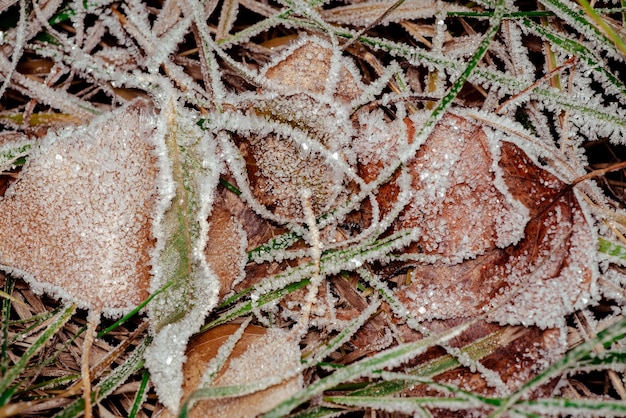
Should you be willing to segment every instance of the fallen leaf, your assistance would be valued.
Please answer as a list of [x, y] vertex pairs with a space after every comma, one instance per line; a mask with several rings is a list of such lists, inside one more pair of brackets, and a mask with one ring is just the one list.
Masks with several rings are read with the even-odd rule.
[[[536, 325], [542, 328], [563, 326], [566, 315], [589, 303], [595, 293], [594, 242], [593, 232], [574, 190], [554, 175], [539, 167], [517, 146], [508, 142], [501, 142], [499, 164], [501, 171], [500, 193], [492, 184], [494, 175], [489, 150], [484, 144], [479, 127], [465, 128], [466, 136], [449, 138], [451, 127], [469, 123], [456, 117], [455, 122], [436, 129], [411, 165], [415, 176], [423, 178], [415, 184], [416, 195], [420, 196], [401, 219], [397, 228], [421, 227], [424, 231], [417, 245], [418, 250], [443, 256], [441, 260], [433, 263], [411, 263], [412, 279], [410, 285], [398, 288], [398, 296], [411, 310], [417, 320], [445, 319], [476, 316], [488, 312], [490, 321], [506, 324]], [[459, 143], [457, 155], [472, 150], [451, 167], [437, 160], [454, 155], [446, 145], [446, 141], [473, 142], [479, 146]], [[471, 258], [453, 265], [449, 261], [457, 252]], [[513, 202], [521, 202], [526, 210], [514, 212], [516, 206]], [[523, 228], [521, 239], [517, 242], [518, 233], [514, 228]], [[438, 183], [433, 177], [445, 175], [446, 179]], [[461, 159], [472, 160], [468, 164]]]
[[[336, 90], [327, 92], [341, 102], [348, 103], [357, 98], [362, 92], [363, 88], [361, 84], [359, 72], [350, 60], [342, 59], [337, 63], [339, 57], [333, 57], [333, 48], [331, 44], [323, 39], [312, 37], [302, 37], [262, 71], [267, 78], [282, 88], [294, 90], [300, 92], [306, 92], [322, 94], [326, 91], [329, 79], [333, 78], [337, 82]], [[331, 71], [337, 71], [336, 75]], [[334, 63], [337, 68], [333, 68]]]
[[106, 116], [96, 118], [87, 126], [71, 128], [47, 135], [39, 149], [32, 153], [18, 179], [7, 191], [0, 202], [0, 262], [6, 271], [24, 277], [36, 291], [44, 291], [58, 298], [75, 302], [81, 307], [114, 316], [132, 309], [147, 296], [150, 277], [149, 253], [154, 244], [150, 229], [157, 195], [156, 182], [158, 167], [155, 149], [160, 138], [156, 135], [156, 118], [149, 102], [139, 100]]
[[[212, 387], [240, 385], [263, 381], [272, 377], [289, 376], [300, 364], [300, 351], [297, 343], [288, 332], [278, 329], [268, 329], [257, 326], [248, 326], [213, 383]], [[299, 374], [273, 386], [244, 396], [218, 399], [207, 399], [199, 401], [189, 413], [189, 417], [254, 417], [269, 410], [298, 391], [302, 386], [302, 378]], [[191, 340], [186, 353], [187, 359], [184, 368], [185, 381], [183, 387], [184, 396], [187, 396], [196, 389], [208, 364], [217, 354], [219, 348], [240, 326], [228, 324], [212, 329]]]
[[[262, 129], [241, 130], [236, 138], [242, 155], [246, 160], [248, 177], [252, 193], [259, 203], [284, 220], [303, 219], [300, 192], [305, 188], [312, 192], [311, 204], [316, 215], [327, 212], [345, 199], [345, 184], [350, 181], [350, 176], [345, 174], [349, 169], [351, 152], [347, 150], [352, 136], [351, 125], [345, 104], [359, 96], [362, 90], [352, 62], [333, 49], [329, 43], [317, 38], [305, 38], [291, 47], [275, 61], [262, 70], [278, 92], [285, 91], [278, 95], [274, 92], [260, 91], [253, 95], [243, 96], [237, 107], [247, 109], [248, 114], [273, 122], [274, 131], [268, 131], [267, 126]], [[327, 92], [328, 79], [336, 79], [335, 88]], [[244, 126], [250, 123], [240, 123]]]
[[417, 155], [409, 164], [409, 170], [413, 177], [412, 188], [412, 199], [395, 224], [396, 231], [417, 226], [423, 230], [416, 243], [421, 253], [437, 255], [447, 262], [454, 263], [483, 254], [496, 248], [503, 248], [520, 240], [528, 217], [526, 208], [512, 197], [495, 171], [493, 151], [497, 144], [493, 144], [479, 125], [472, 123], [467, 119], [449, 113], [437, 125], [434, 131], [419, 149]]
[[209, 222], [208, 244], [205, 249], [205, 253], [208, 262], [211, 268], [219, 278], [220, 284], [220, 288], [219, 299], [223, 298], [237, 284], [245, 277], [245, 266], [247, 262], [247, 235], [240, 221], [232, 215], [232, 213], [223, 206], [223, 202], [216, 201]]
[[544, 328], [562, 325], [565, 315], [589, 305], [598, 296], [596, 286], [598, 272], [595, 257], [597, 241], [592, 220], [588, 218], [575, 188], [570, 186], [536, 164], [515, 144], [504, 142], [502, 146], [502, 155], [499, 163], [503, 170], [505, 180], [514, 197], [528, 207], [531, 218], [524, 231], [524, 240], [506, 250], [507, 262], [500, 265], [494, 275], [506, 278], [508, 290], [504, 289], [498, 291], [516, 295], [501, 307], [503, 297], [493, 297], [491, 304], [495, 311], [491, 319], [509, 323], [534, 324]]

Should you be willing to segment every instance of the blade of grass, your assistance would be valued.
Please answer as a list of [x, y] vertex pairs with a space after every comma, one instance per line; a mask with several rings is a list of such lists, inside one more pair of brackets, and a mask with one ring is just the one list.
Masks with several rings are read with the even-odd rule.
[[577, 362], [589, 355], [597, 344], [605, 345], [609, 345], [618, 340], [622, 339], [626, 334], [626, 318], [599, 332], [595, 338], [591, 339], [568, 351], [563, 357], [547, 368], [542, 372], [522, 385], [516, 392], [506, 399], [503, 403], [490, 417], [499, 417], [509, 411], [511, 407], [517, 403], [519, 399], [532, 390], [551, 378], [559, 375], [576, 366]]
[[363, 376], [368, 376], [377, 370], [397, 366], [405, 361], [418, 355], [429, 347], [443, 342], [455, 337], [468, 327], [471, 321], [439, 335], [430, 337], [414, 342], [400, 345], [378, 353], [370, 357], [337, 370], [330, 375], [314, 382], [304, 389], [280, 404], [271, 411], [264, 415], [265, 418], [278, 418], [287, 414], [296, 407], [329, 389], [343, 382], [354, 380]]
[[[461, 355], [466, 356], [474, 361], [479, 361], [514, 340], [505, 336], [509, 332], [507, 328], [503, 328], [460, 349]], [[409, 372], [412, 376], [426, 378], [432, 378], [454, 369], [462, 365], [457, 358], [451, 355], [447, 354], [420, 365]], [[416, 383], [412, 380], [386, 380], [386, 381], [374, 383], [362, 389], [351, 393], [350, 396], [385, 396], [397, 393]], [[513, 338], [517, 338], [524, 334], [518, 334]], [[502, 342], [503, 338], [505, 343]]]
[[602, 30], [606, 35], [622, 53], [626, 55], [626, 44], [624, 41], [591, 5], [585, 0], [577, 0], [582, 7], [585, 11]]
[[13, 291], [15, 283], [11, 277], [7, 277], [5, 284], [5, 293], [9, 297], [3, 298], [2, 305], [2, 324], [3, 334], [0, 363], [0, 375], [5, 376], [8, 365], [8, 342], [9, 324], [11, 308], [11, 300], [14, 299], [11, 295]]
[[607, 52], [609, 52], [615, 56], [619, 53], [616, 45], [599, 30], [587, 19], [587, 15], [579, 9], [575, 3], [556, 0], [541, 0], [541, 3], [549, 10], [553, 12], [559, 17], [574, 27], [578, 31], [586, 37], [594, 41], [599, 45], [603, 46]]
[[536, 24], [528, 19], [522, 19], [522, 23], [538, 35], [552, 43], [562, 48], [573, 55], [577, 56], [591, 68], [604, 76], [622, 95], [626, 95], [626, 87], [617, 76], [610, 72], [602, 62], [602, 60], [593, 53], [588, 47], [581, 42], [568, 38], [552, 30], [548, 27]]
[[129, 414], [129, 418], [135, 418], [137, 415], [141, 406], [145, 400], [147, 393], [148, 386], [150, 375], [146, 369], [143, 374], [141, 382], [139, 388], [136, 393], [132, 408]]
[[55, 317], [51, 321], [46, 329], [32, 344], [22, 355], [16, 363], [12, 367], [8, 369], [6, 374], [0, 380], [0, 406], [6, 404], [10, 399], [15, 387], [9, 389], [10, 386], [19, 375], [27, 368], [29, 360], [36, 354], [45, 347], [46, 343], [61, 329], [74, 313], [76, 307], [72, 304], [63, 310]]

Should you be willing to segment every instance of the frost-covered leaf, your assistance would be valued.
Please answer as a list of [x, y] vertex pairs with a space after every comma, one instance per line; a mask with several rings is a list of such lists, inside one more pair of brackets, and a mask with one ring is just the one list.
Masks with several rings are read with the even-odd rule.
[[352, 63], [343, 57], [326, 42], [315, 38], [306, 38], [292, 47], [262, 71], [271, 82], [270, 87], [283, 94], [278, 95], [274, 92], [242, 95], [237, 105], [248, 112], [246, 118], [232, 125], [237, 134], [236, 140], [247, 165], [247, 172], [252, 194], [257, 201], [280, 219], [290, 220], [302, 218], [300, 191], [306, 189], [312, 191], [312, 206], [316, 214], [324, 213], [345, 199], [344, 186], [355, 176], [350, 171], [351, 152], [347, 148], [352, 132], [346, 103], [358, 98], [362, 90]]
[[[503, 176], [514, 197], [529, 208], [531, 219], [526, 226], [524, 240], [506, 253], [507, 259], [495, 274], [500, 277], [506, 277], [508, 285], [519, 290], [510, 302], [500, 312], [494, 313], [493, 319], [511, 323], [534, 324], [545, 327], [562, 324], [563, 316], [586, 306], [596, 298], [597, 267], [595, 254], [597, 245], [596, 236], [584, 204], [575, 189], [547, 171], [542, 169], [513, 143], [503, 142], [502, 155], [499, 163], [503, 170]], [[551, 301], [548, 306], [537, 301]], [[498, 304], [495, 297], [492, 304], [495, 308]]]
[[343, 102], [348, 103], [356, 99], [362, 92], [363, 88], [358, 71], [350, 60], [341, 57], [341, 52], [333, 48], [329, 42], [320, 38], [301, 37], [298, 41], [291, 46], [262, 71], [266, 78], [274, 83], [277, 88], [293, 92], [307, 92], [321, 94], [325, 93]]
[[[309, 189], [313, 192], [312, 204], [316, 214], [320, 214], [329, 210], [345, 198], [343, 194], [345, 177], [343, 170], [332, 163], [341, 158], [339, 146], [332, 144], [328, 147], [321, 143], [319, 137], [306, 135], [302, 130], [295, 131], [289, 123], [277, 125], [273, 132], [250, 130], [245, 137], [238, 137], [240, 151], [247, 164], [247, 173], [252, 195], [272, 213], [283, 219], [302, 219], [302, 208], [299, 190]], [[297, 101], [283, 101], [282, 106], [299, 106]], [[280, 129], [284, 132], [275, 132]], [[338, 140], [343, 135], [338, 135]]]
[[153, 245], [151, 225], [159, 193], [155, 186], [159, 168], [157, 152], [162, 141], [157, 128], [157, 120], [150, 104], [144, 101], [137, 101], [106, 116], [96, 118], [88, 125], [50, 133], [39, 148], [33, 152], [18, 179], [9, 189], [0, 202], [0, 262], [6, 271], [22, 276], [38, 291], [45, 291], [57, 297], [75, 302], [81, 307], [114, 316], [132, 309], [148, 295], [149, 277], [149, 253]]
[[[588, 304], [595, 295], [596, 270], [594, 253], [596, 246], [592, 229], [575, 191], [549, 172], [541, 168], [513, 143], [503, 142], [500, 146], [501, 191], [506, 192], [508, 202], [518, 201], [523, 204], [529, 217], [518, 218], [513, 226], [524, 227], [522, 240], [499, 243], [495, 240], [497, 228], [486, 234], [480, 225], [502, 222], [502, 228], [507, 231], [506, 221], [512, 217], [499, 218], [497, 207], [490, 209], [484, 205], [502, 205], [503, 197], [473, 201], [473, 194], [454, 194], [437, 204], [437, 209], [458, 214], [456, 224], [449, 221], [445, 223], [446, 230], [438, 231], [439, 220], [450, 216], [440, 215], [433, 225], [426, 223], [425, 238], [418, 242], [425, 251], [429, 250], [428, 244], [434, 240], [437, 245], [442, 242], [455, 246], [489, 242], [496, 245], [484, 246], [481, 253], [473, 253], [473, 257], [457, 264], [442, 262], [413, 264], [413, 280], [410, 285], [399, 289], [398, 296], [414, 313], [418, 319], [443, 319], [480, 315], [487, 310], [491, 321], [507, 324], [537, 325], [543, 328], [563, 325], [565, 316], [577, 309]], [[456, 164], [472, 175], [464, 179], [463, 188], [473, 188], [476, 180], [479, 186], [489, 164], [473, 171], [462, 164]], [[468, 159], [477, 162], [479, 153], [475, 150]], [[466, 206], [465, 199], [470, 199], [472, 206]], [[442, 251], [443, 257], [449, 257], [448, 252]], [[426, 207], [430, 200], [421, 200]], [[455, 177], [446, 177], [446, 182]]]
[[[259, 389], [251, 393], [236, 397], [200, 400], [187, 416], [194, 417], [254, 417], [269, 410], [298, 391], [302, 386], [302, 377], [300, 373], [293, 373], [300, 368], [300, 350], [296, 341], [290, 333], [280, 329], [267, 329], [256, 326], [248, 326], [226, 359], [221, 359], [220, 363], [226, 361], [209, 388], [215, 388], [215, 396], [219, 396], [220, 387], [230, 387], [258, 385]], [[235, 325], [221, 325], [191, 340], [186, 354], [188, 359], [184, 367], [185, 380], [184, 385], [184, 396], [190, 395], [199, 385], [210, 361], [215, 361], [219, 355], [218, 350], [239, 327]], [[276, 381], [269, 387], [263, 384]], [[211, 392], [200, 389], [207, 395]]]
[[395, 226], [397, 230], [418, 226], [423, 230], [416, 243], [422, 253], [441, 256], [446, 260], [453, 262], [475, 257], [497, 247], [502, 248], [515, 243], [522, 237], [524, 225], [527, 221], [527, 210], [511, 197], [498, 174], [494, 170], [494, 151], [497, 146], [487, 136], [481, 127], [462, 117], [448, 114], [437, 126], [410, 164], [410, 171], [413, 177], [411, 202], [401, 214]]
[[219, 279], [220, 283], [220, 298], [233, 289], [245, 276], [244, 268], [247, 261], [247, 235], [240, 221], [226, 208], [221, 205], [217, 205], [217, 198], [216, 203], [211, 213], [208, 237], [208, 244], [205, 249], [205, 253], [208, 263]]
[[160, 205], [155, 230], [157, 247], [153, 255], [153, 277], [149, 287], [152, 293], [172, 282], [170, 287], [151, 302], [148, 311], [154, 336], [153, 342], [146, 352], [146, 364], [151, 373], [159, 399], [172, 411], [177, 411], [181, 397], [182, 371], [185, 347], [190, 336], [199, 329], [207, 313], [216, 305], [220, 282], [207, 264], [204, 252], [207, 242], [208, 224], [207, 220], [212, 202], [214, 190], [218, 182], [220, 169], [211, 137], [191, 122], [195, 117], [172, 100], [161, 114], [167, 125], [165, 144], [169, 164], [162, 167], [161, 187], [173, 194], [169, 208], [166, 200]]

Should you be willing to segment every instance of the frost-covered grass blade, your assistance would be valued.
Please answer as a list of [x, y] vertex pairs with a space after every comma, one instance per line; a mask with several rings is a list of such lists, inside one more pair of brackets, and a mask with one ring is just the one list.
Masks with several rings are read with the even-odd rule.
[[28, 365], [29, 360], [38, 352], [44, 348], [46, 344], [54, 334], [58, 332], [71, 317], [74, 313], [75, 307], [71, 305], [58, 313], [55, 317], [51, 319], [50, 323], [33, 344], [24, 353], [17, 362], [10, 367], [0, 380], [0, 391], [3, 395], [0, 398], [0, 405], [6, 405], [10, 400], [12, 395], [17, 389], [19, 385], [11, 385], [15, 381]]
[[371, 357], [352, 364], [343, 368], [339, 369], [330, 375], [315, 382], [299, 393], [279, 405], [275, 409], [264, 415], [265, 418], [280, 417], [290, 412], [296, 407], [305, 402], [313, 397], [321, 394], [326, 390], [345, 382], [353, 380], [359, 377], [371, 375], [374, 372], [385, 368], [398, 366], [408, 359], [421, 353], [431, 346], [435, 344], [441, 343], [455, 336], [468, 326], [464, 324], [443, 334], [423, 339], [412, 343], [404, 344], [398, 346], [381, 352]]
[[158, 245], [153, 261], [155, 268], [151, 285], [153, 293], [172, 282], [171, 286], [159, 294], [148, 306], [152, 327], [155, 333], [154, 339], [146, 354], [146, 363], [163, 402], [173, 411], [177, 409], [181, 396], [183, 354], [189, 337], [199, 329], [207, 313], [216, 305], [219, 282], [209, 267], [203, 254], [208, 228], [207, 220], [211, 207], [213, 192], [219, 180], [219, 168], [216, 164], [214, 145], [204, 138], [206, 134], [194, 124], [185, 124], [185, 118], [194, 118], [172, 100], [164, 110], [167, 130], [165, 141], [170, 167], [164, 168], [170, 171], [171, 178], [162, 177], [163, 188], [173, 187], [170, 207], [162, 206], [164, 211], [157, 226]]

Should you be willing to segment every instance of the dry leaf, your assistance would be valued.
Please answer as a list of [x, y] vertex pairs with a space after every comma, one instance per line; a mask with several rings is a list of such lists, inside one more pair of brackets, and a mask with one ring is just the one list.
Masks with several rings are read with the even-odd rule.
[[[399, 288], [398, 296], [413, 312], [418, 320], [445, 319], [476, 316], [488, 312], [491, 321], [509, 324], [537, 325], [543, 328], [562, 326], [566, 315], [587, 304], [594, 293], [594, 240], [591, 228], [573, 190], [553, 175], [539, 167], [517, 146], [507, 142], [502, 142], [499, 165], [502, 169], [503, 182], [494, 187], [491, 158], [479, 128], [456, 116], [456, 123], [438, 126], [411, 165], [416, 176], [415, 195], [421, 197], [422, 211], [416, 200], [409, 212], [402, 217], [400, 225], [405, 228], [416, 226], [425, 229], [417, 247], [424, 252], [443, 255], [442, 262], [412, 264], [412, 284]], [[445, 167], [446, 156], [455, 155], [447, 144], [451, 141], [459, 141], [457, 156], [453, 166]], [[465, 136], [450, 139], [450, 127], [458, 126], [459, 120], [472, 128], [463, 128]], [[473, 258], [454, 265], [447, 261], [458, 252]], [[523, 203], [530, 218], [522, 217], [523, 211], [515, 211], [515, 201]], [[425, 179], [440, 176], [443, 181], [432, 183], [420, 182], [420, 175]], [[518, 233], [514, 228], [523, 228], [523, 239], [515, 243]]]
[[[300, 351], [297, 343], [291, 338], [288, 332], [278, 329], [267, 329], [256, 326], [248, 326], [242, 337], [237, 343], [225, 364], [213, 383], [213, 386], [230, 386], [251, 383], [289, 374], [300, 366]], [[191, 410], [188, 416], [193, 417], [254, 417], [270, 410], [279, 403], [295, 393], [302, 387], [302, 376], [295, 376], [275, 386], [248, 395], [226, 399], [202, 400]], [[187, 360], [184, 366], [185, 378], [183, 388], [185, 398], [196, 389], [210, 360], [216, 356], [219, 348], [240, 326], [227, 324], [214, 328], [190, 341], [186, 355]]]
[[[280, 126], [283, 132], [269, 132], [265, 129], [259, 132], [242, 132], [238, 140], [241, 153], [246, 160], [251, 190], [258, 202], [280, 217], [290, 220], [302, 218], [300, 191], [308, 188], [312, 193], [312, 205], [315, 213], [320, 214], [328, 211], [344, 199], [345, 190], [347, 158], [343, 152], [349, 145], [351, 134], [351, 123], [346, 112], [345, 103], [357, 98], [362, 91], [350, 61], [339, 56], [333, 59], [333, 50], [327, 42], [312, 37], [300, 41], [264, 71], [269, 80], [275, 82], [278, 90], [285, 90], [284, 94], [277, 95], [263, 92], [242, 99], [240, 106], [247, 109], [250, 113], [271, 121]], [[326, 92], [330, 79], [337, 77], [336, 89]], [[333, 68], [332, 62], [336, 62], [337, 69]]]
[[39, 149], [31, 155], [18, 180], [8, 190], [0, 202], [0, 262], [5, 270], [24, 277], [35, 290], [44, 291], [62, 299], [76, 302], [79, 306], [112, 315], [131, 309], [146, 297], [150, 277], [149, 252], [153, 244], [150, 231], [156, 196], [157, 157], [155, 151], [155, 136], [156, 122], [151, 105], [143, 101], [137, 101], [107, 116], [98, 118], [86, 127], [79, 127], [48, 135]]
[[247, 244], [247, 235], [240, 221], [228, 210], [224, 206], [224, 201], [216, 199], [209, 221], [208, 243], [205, 249], [205, 254], [208, 262], [214, 273], [218, 276], [220, 283], [220, 299], [224, 296], [238, 283], [245, 277], [245, 265], [247, 262], [247, 256], [246, 252]]
[[494, 161], [493, 150], [496, 145], [490, 142], [482, 128], [461, 117], [449, 114], [441, 121], [410, 163], [410, 170], [413, 177], [412, 190], [412, 200], [400, 216], [394, 227], [399, 230], [416, 226], [423, 228], [417, 243], [421, 253], [441, 255], [446, 261], [457, 262], [482, 254], [497, 247], [502, 248], [515, 243], [522, 237], [524, 226], [527, 221], [527, 210], [510, 196], [506, 188], [493, 169]]
[[332, 46], [326, 41], [316, 38], [302, 37], [271, 65], [267, 67], [264, 71], [266, 77], [281, 87], [301, 92], [307, 92], [320, 94], [324, 93], [331, 77], [337, 78], [338, 82], [336, 90], [330, 93], [339, 101], [348, 103], [357, 98], [362, 92], [359, 73], [350, 61], [345, 59], [341, 60], [338, 74], [332, 74], [333, 52]]

